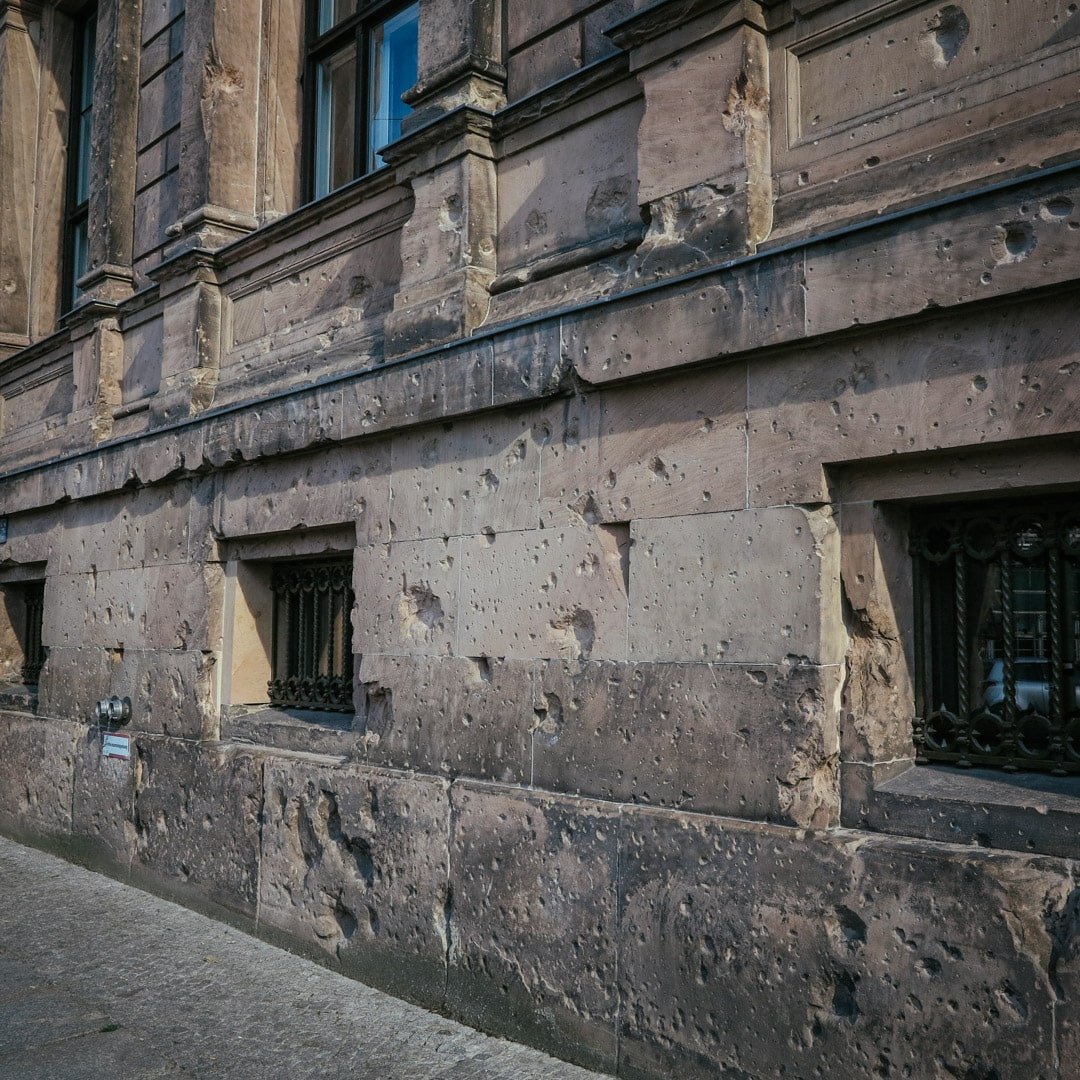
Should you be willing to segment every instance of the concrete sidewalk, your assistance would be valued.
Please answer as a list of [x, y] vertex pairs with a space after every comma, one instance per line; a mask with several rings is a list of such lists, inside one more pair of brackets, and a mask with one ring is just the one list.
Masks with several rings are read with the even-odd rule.
[[0, 1080], [147, 1080], [159, 1077], [191, 1078], [365, 1080], [597, 1080], [597, 1075], [503, 1040], [494, 1039], [352, 981], [208, 918], [38, 851], [0, 838]]

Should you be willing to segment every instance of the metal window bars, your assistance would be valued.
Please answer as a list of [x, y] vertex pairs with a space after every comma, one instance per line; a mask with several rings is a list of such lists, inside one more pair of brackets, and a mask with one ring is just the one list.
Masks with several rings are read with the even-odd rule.
[[20, 675], [25, 683], [32, 686], [37, 684], [45, 659], [45, 651], [42, 641], [42, 633], [44, 602], [44, 582], [23, 585], [24, 613], [23, 662]]
[[914, 736], [918, 762], [947, 761], [962, 767], [982, 766], [1047, 771], [1059, 775], [1080, 773], [1080, 496], [1061, 496], [1038, 501], [963, 505], [913, 515], [911, 538], [915, 600], [916, 658], [916, 712]]
[[274, 630], [272, 678], [269, 683], [270, 704], [281, 707], [344, 712], [353, 712], [352, 684], [353, 670], [351, 615], [354, 600], [351, 585], [351, 566], [347, 561], [280, 565], [275, 568], [272, 577], [274, 600]]

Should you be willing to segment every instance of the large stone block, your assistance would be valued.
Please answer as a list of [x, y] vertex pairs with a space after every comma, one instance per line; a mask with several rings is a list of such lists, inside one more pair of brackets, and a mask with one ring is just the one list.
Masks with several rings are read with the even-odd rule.
[[180, 898], [211, 902], [240, 913], [254, 915], [257, 899], [263, 756], [249, 750], [229, 746], [188, 743], [139, 734], [133, 752], [134, 782], [133, 823], [137, 838], [133, 874], [150, 876], [156, 887], [177, 894]]
[[527, 415], [486, 415], [469, 420], [404, 432], [393, 440], [391, 517], [394, 537], [408, 540], [535, 528], [538, 521], [537, 495], [540, 469], [539, 425]]
[[353, 650], [358, 653], [437, 655], [452, 654], [456, 631], [460, 549], [460, 539], [400, 541], [391, 544], [359, 547], [354, 556], [354, 589], [356, 601], [353, 617]]
[[776, 257], [736, 267], [704, 283], [675, 286], [613, 304], [602, 319], [590, 308], [566, 316], [563, 320], [565, 348], [576, 372], [587, 382], [602, 383], [714, 359], [790, 340], [794, 328], [803, 326], [805, 305], [801, 255]]
[[62, 647], [51, 644], [46, 638], [47, 655], [39, 680], [38, 714], [43, 717], [84, 721], [89, 719], [94, 704], [110, 693], [113, 664], [109, 651], [95, 646], [73, 647]]
[[532, 780], [537, 787], [602, 798], [817, 827], [835, 824], [839, 811], [836, 701], [840, 670], [787, 664], [760, 667], [713, 664], [550, 663], [538, 666]]
[[216, 738], [219, 720], [215, 688], [218, 654], [194, 650], [141, 649], [112, 654], [109, 693], [131, 700], [131, 730], [191, 739]]
[[545, 527], [568, 522], [620, 522], [638, 518], [687, 515], [746, 506], [745, 447], [745, 370], [740, 364], [630, 388], [610, 390], [555, 402], [544, 411], [551, 435], [543, 451], [540, 516]]
[[364, 696], [366, 738], [362, 744], [363, 757], [369, 763], [450, 776], [460, 775], [506, 782], [528, 782], [531, 731], [535, 718], [533, 707], [533, 666], [531, 662], [475, 657], [454, 658], [390, 657], [370, 654], [363, 656], [358, 673]]
[[[643, 112], [641, 100], [632, 100], [591, 116], [553, 138], [510, 152], [500, 161], [498, 198], [500, 267], [508, 269], [525, 268], [536, 259], [558, 255], [591, 242], [607, 240], [611, 236], [640, 223], [635, 134]], [[574, 168], [565, 168], [566, 161], [575, 161]], [[580, 41], [576, 28], [570, 33]]]
[[1074, 330], [1074, 299], [1050, 297], [968, 314], [956, 314], [856, 340], [829, 344], [749, 366], [749, 486], [752, 505], [829, 501], [824, 466], [868, 458], [1075, 432], [1080, 426], [1080, 406], [1075, 384], [1080, 374], [1080, 350]]
[[368, 441], [358, 445], [331, 448], [301, 457], [252, 465], [220, 475], [215, 505], [215, 527], [223, 536], [236, 538], [324, 526], [355, 523], [359, 543], [372, 543], [389, 540], [388, 521], [390, 487], [389, 468], [389, 443]]
[[80, 729], [72, 724], [0, 712], [0, 828], [6, 832], [31, 838], [63, 835], [70, 832], [72, 815], [73, 769]]
[[79, 733], [74, 756], [72, 834], [89, 844], [94, 855], [104, 859], [114, 870], [126, 872], [134, 855], [137, 835], [133, 821], [133, 804], [135, 784], [134, 761], [102, 756], [102, 732], [94, 726]]
[[855, 833], [813, 838], [779, 829], [634, 808], [623, 816], [620, 983], [623, 996], [620, 1074], [632, 1078], [743, 1076], [775, 1076], [794, 1068], [799, 1076], [982, 1076], [1050, 1080], [1055, 1077], [1052, 966], [1055, 930], [1070, 888], [1068, 864], [1050, 859], [1017, 857], [914, 841], [864, 840]]
[[809, 511], [796, 507], [775, 508], [635, 522], [631, 525], [629, 650], [631, 659], [644, 660], [769, 664], [802, 657], [812, 663], [838, 663], [843, 654], [844, 639], [840, 608], [838, 533], [829, 509]]
[[179, 563], [78, 574], [56, 575], [48, 585], [42, 633], [45, 645], [66, 647], [93, 646], [116, 649], [196, 649], [219, 648], [224, 578], [219, 563]]
[[426, 1005], [442, 1004], [448, 941], [448, 786], [446, 781], [381, 772], [374, 769], [278, 757], [266, 765], [259, 920], [339, 959], [350, 973]]
[[516, 658], [621, 659], [626, 655], [627, 598], [625, 572], [628, 536], [625, 527], [583, 526], [463, 538], [461, 549], [461, 575], [457, 653], [472, 656], [503, 656]]
[[452, 905], [448, 1009], [473, 1026], [498, 1031], [592, 1067], [615, 1071], [616, 963], [617, 808], [571, 797], [547, 797], [516, 790], [461, 783], [452, 787], [453, 819], [450, 880]]

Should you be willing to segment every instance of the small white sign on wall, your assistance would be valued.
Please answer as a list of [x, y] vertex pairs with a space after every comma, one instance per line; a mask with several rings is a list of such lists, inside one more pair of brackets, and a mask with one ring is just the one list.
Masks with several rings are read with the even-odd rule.
[[102, 756], [109, 759], [130, 760], [130, 736], [124, 734], [104, 733], [102, 744]]

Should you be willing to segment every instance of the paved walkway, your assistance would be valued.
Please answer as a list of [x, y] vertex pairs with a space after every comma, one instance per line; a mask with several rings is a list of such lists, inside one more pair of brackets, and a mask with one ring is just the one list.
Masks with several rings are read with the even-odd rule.
[[7, 1080], [147, 1080], [158, 1077], [241, 1080], [531, 1080], [602, 1080], [596, 1075], [504, 1040], [494, 1039], [390, 997], [183, 908], [58, 859], [0, 838], [0, 1079]]

